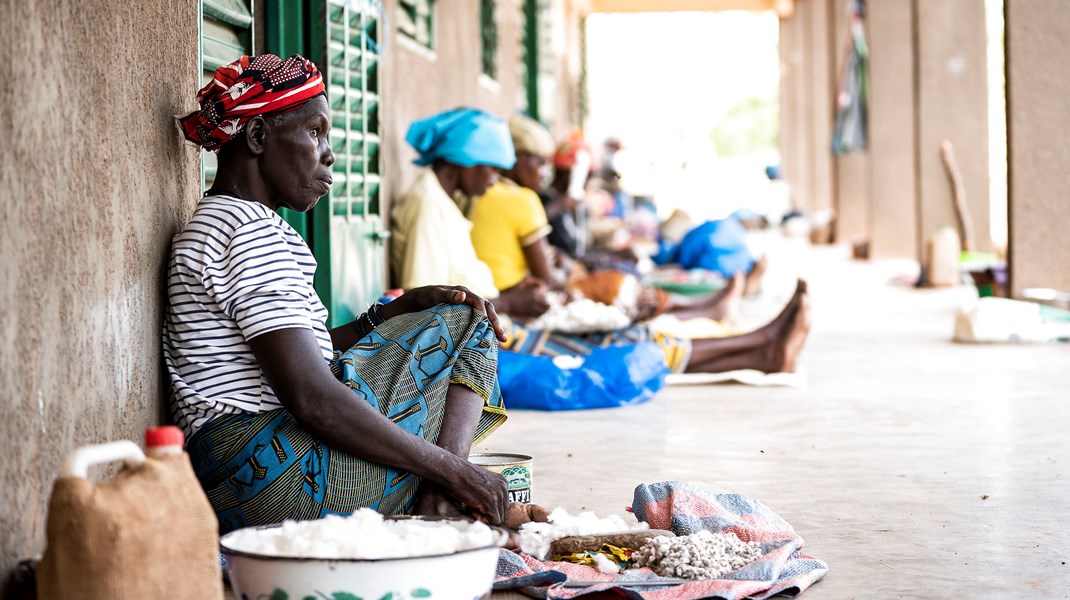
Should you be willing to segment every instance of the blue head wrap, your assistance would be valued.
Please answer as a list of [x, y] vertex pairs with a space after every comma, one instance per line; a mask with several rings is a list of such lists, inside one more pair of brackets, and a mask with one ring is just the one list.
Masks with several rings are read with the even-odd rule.
[[463, 167], [487, 165], [503, 169], [511, 169], [515, 162], [515, 153], [507, 123], [491, 114], [473, 108], [457, 108], [411, 123], [405, 140], [421, 155], [413, 162], [424, 167], [440, 159]]

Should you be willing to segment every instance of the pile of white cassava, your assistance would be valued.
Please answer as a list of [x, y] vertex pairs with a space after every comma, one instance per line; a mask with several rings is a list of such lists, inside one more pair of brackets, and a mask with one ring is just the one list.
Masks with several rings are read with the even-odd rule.
[[652, 538], [631, 556], [635, 567], [648, 567], [661, 576], [688, 579], [715, 579], [749, 564], [763, 555], [760, 545], [755, 541], [743, 542], [734, 533], [716, 534], [705, 530], [691, 535], [672, 538], [668, 537]]
[[577, 298], [569, 300], [558, 294], [547, 294], [549, 309], [542, 315], [529, 324], [530, 329], [555, 331], [569, 333], [585, 333], [601, 331], [613, 331], [625, 328], [631, 324], [631, 320], [624, 310], [618, 307], [601, 304], [585, 298]]

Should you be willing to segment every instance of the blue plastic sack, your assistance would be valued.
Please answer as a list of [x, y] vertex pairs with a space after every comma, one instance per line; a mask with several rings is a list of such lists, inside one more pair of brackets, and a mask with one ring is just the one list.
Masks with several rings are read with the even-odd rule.
[[707, 221], [688, 232], [680, 243], [674, 246], [663, 243], [654, 259], [657, 264], [679, 263], [683, 269], [701, 268], [719, 273], [726, 278], [730, 278], [737, 272], [748, 272], [755, 263], [746, 242], [746, 230], [735, 217], [716, 221]]
[[531, 409], [548, 411], [609, 408], [645, 402], [664, 386], [665, 377], [669, 372], [662, 349], [654, 341], [595, 349], [578, 368], [563, 368], [554, 363], [553, 358], [515, 353], [503, 350], [499, 352], [498, 367], [499, 383], [507, 409]]

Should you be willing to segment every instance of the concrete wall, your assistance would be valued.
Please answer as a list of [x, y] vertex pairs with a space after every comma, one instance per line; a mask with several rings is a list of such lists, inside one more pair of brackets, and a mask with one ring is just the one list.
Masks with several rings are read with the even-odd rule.
[[938, 2], [914, 0], [917, 38], [916, 166], [918, 181], [917, 195], [919, 204], [920, 242], [924, 243], [940, 226], [956, 224], [951, 186], [940, 156], [940, 144], [946, 139], [952, 142], [963, 177], [966, 195], [979, 249], [991, 249], [988, 196], [988, 137], [986, 43], [984, 0], [942, 0]]
[[810, 192], [812, 207], [815, 211], [824, 211], [832, 208], [836, 192], [833, 174], [833, 158], [830, 151], [832, 138], [836, 79], [833, 70], [833, 50], [835, 46], [830, 24], [830, 11], [839, 8], [839, 0], [805, 0], [810, 9], [803, 11], [809, 20], [807, 39], [811, 59], [808, 63], [806, 92], [812, 105], [809, 117], [813, 133], [809, 145], [809, 162], [812, 173]]
[[1008, 163], [1010, 210], [1010, 261], [1012, 289], [1015, 294], [1028, 287], [1049, 287], [1070, 291], [1070, 247], [1066, 234], [1070, 219], [1070, 115], [1067, 109], [1067, 100], [1070, 96], [1070, 78], [1065, 76], [1067, 60], [1070, 56], [1070, 5], [1063, 0], [1005, 0], [1006, 27], [1008, 118]]
[[557, 117], [551, 125], [552, 132], [557, 140], [563, 139], [575, 128], [583, 126], [580, 121], [581, 99], [582, 46], [582, 38], [581, 29], [584, 25], [584, 17], [590, 13], [590, 0], [553, 0], [551, 6], [555, 16], [555, 52], [557, 60], [557, 88], [555, 113]]
[[915, 185], [915, 119], [913, 20], [913, 4], [899, 0], [872, 0], [867, 3], [868, 31], [871, 58], [870, 109], [869, 113], [872, 198], [871, 227], [871, 255], [875, 258], [920, 257], [917, 233], [917, 205]]
[[[870, 232], [871, 215], [870, 154], [868, 149], [863, 151], [855, 151], [833, 157], [835, 189], [836, 241], [847, 243], [868, 239]], [[849, 20], [845, 10], [845, 3], [838, 0], [832, 0], [829, 6], [830, 17], [832, 24], [832, 51], [834, 55], [834, 101], [838, 92], [839, 79], [844, 71], [847, 58]]]
[[[494, 81], [482, 75], [480, 24], [480, 4], [478, 0], [453, 0], [436, 3], [435, 49], [431, 51], [398, 34], [394, 27], [384, 33], [387, 43], [381, 75], [382, 97], [381, 115], [383, 132], [382, 148], [385, 198], [397, 199], [414, 179], [418, 169], [412, 162], [416, 153], [403, 141], [408, 127], [413, 120], [462, 105], [480, 108], [506, 118], [517, 109], [520, 64], [523, 40], [521, 0], [499, 0], [496, 9], [499, 42], [498, 53], [498, 79]], [[396, 23], [397, 0], [386, 0], [389, 23]]]
[[789, 186], [793, 206], [800, 210], [809, 211], [812, 207], [809, 180], [810, 171], [806, 162], [809, 124], [804, 105], [803, 82], [805, 78], [804, 69], [809, 60], [806, 51], [800, 14], [804, 4], [799, 3], [793, 16], [779, 19], [780, 82], [779, 97], [780, 108], [779, 143], [782, 166], [782, 176]]
[[794, 13], [780, 21], [781, 86], [780, 93], [781, 110], [780, 143], [784, 175], [789, 184], [794, 205], [801, 210], [815, 212], [832, 209], [834, 199], [833, 158], [830, 151], [832, 130], [833, 100], [832, 56], [829, 17], [829, 0], [801, 0], [795, 3]]
[[197, 3], [179, 0], [138, 3], [86, 0], [78, 2], [6, 2], [0, 32], [4, 60], [0, 65], [0, 191], [4, 217], [0, 222], [0, 351], [0, 443], [4, 460], [0, 462], [0, 578], [20, 559], [42, 552], [46, 510], [52, 481], [64, 456], [77, 445], [125, 438], [139, 440], [145, 427], [161, 421], [164, 408], [160, 340], [163, 281], [170, 238], [193, 210], [200, 189], [196, 148], [182, 142], [171, 116], [194, 107], [197, 78]]

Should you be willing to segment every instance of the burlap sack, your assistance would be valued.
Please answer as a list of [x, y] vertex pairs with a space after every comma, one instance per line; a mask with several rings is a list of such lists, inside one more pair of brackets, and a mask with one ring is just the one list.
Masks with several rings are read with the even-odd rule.
[[51, 496], [47, 526], [47, 548], [38, 569], [38, 596], [40, 600], [146, 600], [152, 598], [175, 600], [214, 600], [223, 598], [222, 576], [219, 561], [217, 519], [191, 468], [188, 455], [182, 453], [175, 456], [148, 459], [141, 465], [124, 468], [111, 480], [97, 484], [80, 478], [64, 477], [57, 479]]

